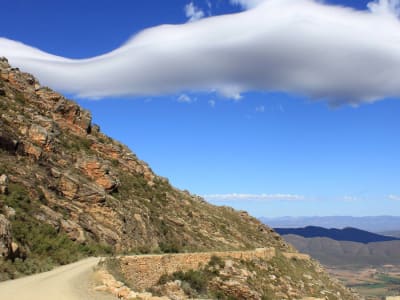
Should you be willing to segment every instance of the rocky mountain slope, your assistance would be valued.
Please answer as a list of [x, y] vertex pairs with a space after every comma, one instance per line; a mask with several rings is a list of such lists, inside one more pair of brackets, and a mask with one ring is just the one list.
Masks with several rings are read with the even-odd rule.
[[[57, 264], [64, 264], [82, 257], [102, 253], [156, 253], [252, 249], [262, 247], [273, 247], [279, 251], [295, 251], [277, 233], [245, 212], [239, 212], [227, 207], [217, 207], [209, 204], [199, 197], [172, 187], [167, 180], [154, 174], [148, 165], [140, 160], [125, 146], [101, 133], [99, 126], [92, 124], [90, 113], [51, 89], [41, 86], [33, 76], [11, 67], [3, 57], [0, 65], [0, 280], [46, 270]], [[318, 287], [318, 291], [326, 288], [334, 295], [341, 285], [329, 283]], [[341, 294], [342, 299], [353, 299], [352, 294], [347, 291]], [[313, 273], [318, 265], [312, 262], [307, 268]]]

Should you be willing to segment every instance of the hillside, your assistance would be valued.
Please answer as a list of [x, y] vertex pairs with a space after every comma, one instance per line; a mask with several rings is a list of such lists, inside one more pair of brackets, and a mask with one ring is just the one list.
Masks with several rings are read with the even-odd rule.
[[[0, 271], [0, 281], [50, 269], [55, 265], [68, 263], [83, 257], [107, 253], [126, 254], [242, 250], [266, 247], [273, 247], [278, 253], [295, 251], [274, 231], [245, 212], [211, 205], [199, 197], [172, 187], [167, 180], [154, 174], [148, 165], [139, 159], [127, 147], [103, 134], [98, 125], [92, 124], [90, 113], [51, 89], [41, 86], [33, 76], [11, 67], [5, 58], [0, 60]], [[358, 299], [353, 294], [334, 281], [330, 280], [316, 262], [310, 262], [300, 268], [289, 260], [278, 261], [274, 270], [263, 270], [263, 280], [280, 273], [287, 276], [305, 273], [316, 274], [325, 280], [319, 280], [318, 286], [295, 286], [288, 288], [289, 279], [283, 278], [282, 287], [267, 299], [290, 299], [290, 293], [300, 296], [329, 294], [330, 299]], [[261, 263], [251, 268], [264, 268]]]
[[368, 244], [348, 241], [338, 241], [324, 237], [306, 238], [296, 235], [284, 235], [283, 238], [297, 248], [301, 252], [307, 253], [312, 257], [319, 260], [323, 264], [328, 266], [343, 267], [356, 267], [381, 266], [387, 264], [400, 265], [400, 241], [391, 241], [367, 243]]
[[386, 236], [369, 232], [355, 228], [348, 227], [343, 229], [330, 228], [330, 229], [325, 228], [316, 226], [309, 226], [302, 228], [273, 228], [281, 235], [287, 235], [289, 234], [301, 236], [307, 238], [319, 237], [323, 237], [331, 239], [338, 241], [349, 241], [353, 242], [362, 243], [383, 242], [388, 241], [400, 240], [400, 239], [392, 236]]

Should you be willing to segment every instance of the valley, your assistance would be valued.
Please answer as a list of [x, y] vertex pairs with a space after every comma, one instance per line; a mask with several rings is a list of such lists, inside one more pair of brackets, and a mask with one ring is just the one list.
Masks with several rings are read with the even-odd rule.
[[400, 295], [400, 265], [387, 265], [389, 266], [356, 268], [350, 269], [351, 268], [327, 267], [327, 271], [333, 276], [337, 278], [347, 286], [354, 289], [368, 300], [378, 300], [386, 297], [387, 296], [396, 296]]
[[396, 296], [400, 295], [400, 241], [394, 237], [387, 235], [381, 235], [354, 228], [334, 229], [329, 229], [313, 226], [308, 226], [303, 228], [278, 228], [277, 231], [282, 234], [284, 239], [293, 245], [300, 251], [308, 254], [312, 257], [319, 260], [327, 269], [330, 274], [338, 279], [348, 287], [355, 290], [366, 299], [375, 300], [383, 299], [387, 296]]

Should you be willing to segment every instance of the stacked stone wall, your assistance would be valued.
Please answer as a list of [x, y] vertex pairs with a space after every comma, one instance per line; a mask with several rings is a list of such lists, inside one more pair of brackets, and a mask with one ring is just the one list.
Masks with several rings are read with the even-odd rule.
[[271, 259], [275, 256], [275, 248], [260, 248], [252, 251], [211, 252], [197, 253], [189, 253], [158, 255], [149, 255], [129, 256], [121, 257], [120, 259], [122, 271], [127, 281], [138, 291], [146, 289], [156, 284], [161, 276], [164, 274], [171, 274], [178, 271], [187, 271], [192, 269], [196, 269], [207, 264], [213, 256], [224, 258], [230, 258], [246, 260], [251, 260], [256, 258]]

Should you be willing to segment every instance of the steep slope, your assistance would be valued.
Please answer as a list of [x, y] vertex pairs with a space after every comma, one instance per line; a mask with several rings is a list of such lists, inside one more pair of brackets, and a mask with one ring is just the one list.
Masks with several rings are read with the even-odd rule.
[[[41, 86], [33, 76], [10, 67], [7, 60], [2, 58], [0, 65], [0, 280], [46, 270], [57, 264], [65, 264], [85, 256], [108, 252], [117, 253], [156, 253], [254, 249], [262, 247], [272, 247], [279, 252], [295, 251], [274, 231], [245, 212], [239, 212], [227, 207], [217, 207], [209, 204], [199, 197], [172, 187], [167, 180], [154, 174], [147, 164], [138, 159], [127, 147], [101, 133], [99, 126], [92, 124], [90, 113], [56, 92]], [[291, 293], [302, 296], [313, 294], [323, 295], [328, 290], [329, 299], [354, 299], [358, 298], [327, 277], [324, 282], [307, 290], [295, 287], [284, 286], [267, 299], [290, 299]], [[258, 265], [264, 272], [259, 279], [268, 280], [282, 274], [289, 278], [292, 273], [301, 274], [305, 272], [322, 276], [318, 264], [311, 261], [301, 268], [290, 260], [277, 261], [275, 276], [261, 261]]]
[[330, 229], [325, 228], [316, 226], [308, 226], [303, 228], [273, 228], [281, 235], [289, 235], [287, 234], [298, 235], [307, 238], [320, 237], [324, 237], [338, 241], [348, 241], [360, 243], [367, 243], [400, 240], [399, 238], [377, 234], [355, 228], [348, 227], [343, 229], [330, 228]]
[[[82, 245], [104, 245], [116, 252], [169, 252], [217, 249], [243, 249], [271, 245], [281, 248], [288, 247], [275, 232], [244, 212], [237, 212], [230, 208], [212, 206], [199, 197], [173, 188], [166, 179], [156, 175], [125, 146], [101, 133], [99, 127], [91, 123], [91, 115], [73, 102], [45, 87], [41, 87], [35, 78], [10, 67], [4, 58], [0, 63], [1, 72], [0, 91], [0, 171], [3, 193], [1, 200], [1, 209], [3, 213], [0, 218], [3, 230], [8, 231], [7, 219], [12, 222], [13, 239], [27, 255], [32, 249], [34, 241], [22, 241], [30, 228], [18, 228], [27, 220], [33, 225], [48, 224], [47, 228], [40, 228], [38, 235], [52, 228]], [[2, 248], [4, 254], [11, 251], [11, 238], [5, 238]]]

